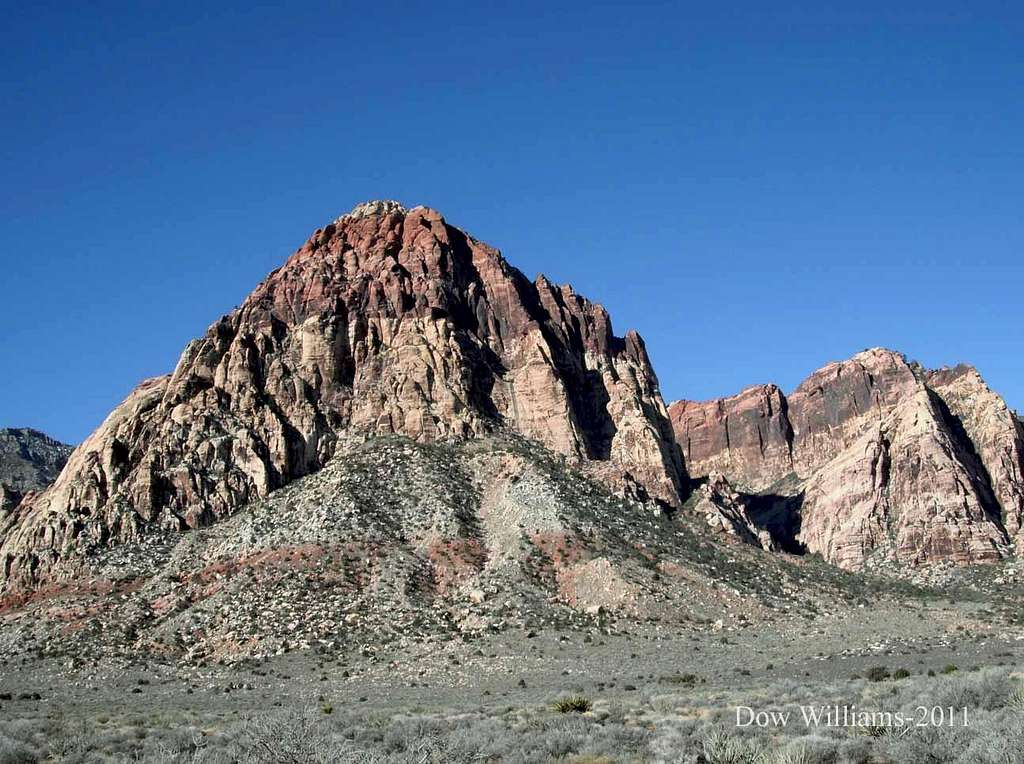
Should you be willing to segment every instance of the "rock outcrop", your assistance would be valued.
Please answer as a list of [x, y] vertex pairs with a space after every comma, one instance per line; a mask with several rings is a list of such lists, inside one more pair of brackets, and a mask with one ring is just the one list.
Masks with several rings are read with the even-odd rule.
[[998, 560], [1009, 544], [999, 520], [998, 507], [977, 462], [956, 437], [933, 393], [921, 388], [811, 476], [806, 485], [799, 538], [809, 552], [818, 552], [826, 559], [844, 568], [861, 568], [868, 560], [913, 565], [941, 560], [966, 563]]
[[936, 392], [955, 419], [962, 426], [966, 441], [973, 446], [991, 486], [994, 496], [1000, 507], [1002, 524], [1010, 535], [1015, 538], [1018, 550], [1024, 552], [1024, 427], [1002, 398], [988, 387], [977, 370], [970, 366], [961, 365], [954, 368], [938, 370], [927, 373], [927, 385]]
[[349, 656], [361, 649], [390, 662], [397, 647], [417, 643], [431, 656], [443, 644], [470, 635], [523, 639], [528, 630], [555, 629], [559, 635], [586, 633], [631, 621], [687, 629], [719, 619], [735, 627], [781, 616], [799, 600], [824, 606], [841, 598], [841, 592], [827, 580], [807, 592], [805, 569], [780, 557], [768, 557], [722, 533], [709, 536], [696, 518], [642, 510], [535, 442], [504, 432], [473, 439], [425, 443], [398, 436], [340, 437], [334, 457], [323, 468], [203, 528], [186, 533], [146, 534], [132, 544], [110, 545], [64, 561], [75, 574], [7, 601], [17, 612], [0, 608], [0, 653], [10, 664], [24, 656], [61, 656], [61, 662], [111, 656], [171, 661], [182, 668], [305, 650]]
[[703, 402], [677, 401], [669, 409], [673, 428], [689, 471], [702, 476], [718, 472], [729, 475], [730, 481], [747, 490], [758, 491], [766, 489], [793, 470], [792, 449], [793, 432], [787, 414], [787, 402], [781, 390], [772, 384], [748, 388], [733, 397]]
[[769, 531], [757, 527], [742, 496], [721, 473], [712, 473], [698, 489], [698, 497], [694, 507], [695, 512], [704, 516], [705, 522], [712, 531], [761, 548], [768, 551], [777, 551], [776, 545]]
[[702, 403], [674, 402], [668, 410], [690, 474], [699, 478], [719, 472], [738, 487], [764, 495], [766, 505], [791, 508], [794, 518], [772, 517], [777, 527], [793, 527], [792, 546], [815, 552], [844, 567], [855, 568], [874, 561], [916, 564], [948, 560], [959, 563], [990, 561], [1007, 552], [1008, 544], [1024, 545], [1021, 528], [1024, 517], [1024, 438], [1019, 420], [971, 367], [926, 371], [893, 351], [875, 348], [817, 370], [787, 396], [773, 386], [750, 387], [737, 396]]
[[702, 477], [719, 470], [736, 485], [757, 492], [764, 491], [793, 473], [804, 478], [854, 442], [868, 427], [881, 421], [903, 397], [920, 387], [914, 370], [900, 354], [880, 348], [864, 351], [847, 361], [831, 363], [812, 374], [787, 397], [776, 385], [761, 385], [747, 388], [738, 395], [704, 402], [676, 401], [668, 408], [676, 437], [682, 449], [689, 473]]
[[901, 354], [886, 349], [876, 348], [859, 353], [847, 361], [831, 363], [810, 375], [787, 397], [790, 419], [794, 434], [793, 470], [799, 476], [807, 476], [836, 456], [882, 420], [902, 401], [919, 390], [921, 386], [914, 369]]
[[542, 277], [531, 283], [495, 250], [446, 223], [438, 212], [421, 206], [407, 211], [394, 202], [371, 202], [318, 231], [235, 310], [213, 324], [204, 337], [188, 344], [172, 374], [142, 383], [75, 452], [63, 474], [49, 490], [26, 501], [0, 547], [0, 587], [29, 587], [48, 577], [62, 559], [88, 549], [133, 540], [146, 528], [177, 530], [204, 525], [297, 478], [317, 471], [332, 457], [341, 433], [401, 434], [422, 442], [475, 437], [502, 426], [548, 446], [634, 497], [678, 506], [683, 476], [679, 452], [643, 341], [634, 331], [616, 338], [607, 311], [564, 286], [557, 286]]

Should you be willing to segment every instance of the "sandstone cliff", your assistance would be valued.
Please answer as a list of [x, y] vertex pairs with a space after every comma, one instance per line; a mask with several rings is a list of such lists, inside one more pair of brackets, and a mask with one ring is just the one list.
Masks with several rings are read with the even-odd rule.
[[815, 371], [788, 396], [773, 386], [750, 387], [738, 396], [700, 403], [674, 402], [668, 410], [690, 474], [697, 477], [718, 473], [750, 493], [788, 497], [795, 543], [845, 567], [859, 567], [872, 560], [911, 564], [948, 560], [961, 563], [992, 560], [1007, 552], [1009, 544], [1024, 545], [1022, 526], [1024, 443], [1020, 422], [970, 366], [928, 372], [893, 351], [875, 348]]
[[886, 417], [901, 402], [921, 388], [915, 371], [901, 354], [888, 350], [876, 348], [859, 353], [847, 361], [831, 363], [810, 375], [787, 399], [794, 434], [793, 469], [800, 476], [808, 475], [837, 455], [859, 438], [864, 431]]
[[542, 277], [531, 283], [495, 250], [446, 223], [438, 212], [421, 206], [408, 211], [394, 202], [371, 202], [318, 231], [234, 311], [213, 324], [204, 337], [188, 344], [172, 374], [142, 383], [76, 451], [53, 487], [26, 502], [0, 547], [0, 586], [31, 586], [52, 575], [61, 560], [88, 549], [131, 540], [148, 526], [176, 530], [204, 525], [301, 476], [317, 471], [333, 456], [340, 433], [401, 434], [422, 441], [474, 437], [501, 426], [538, 441], [596, 473], [626, 494], [678, 506], [683, 476], [681, 460], [643, 341], [634, 331], [616, 338], [605, 309]]
[[812, 475], [806, 483], [799, 540], [810, 550], [845, 568], [860, 568], [869, 560], [905, 565], [947, 560], [962, 563], [998, 560], [1008, 543], [991, 490], [981, 473], [980, 466], [945, 421], [939, 400], [923, 387]]
[[930, 372], [927, 376], [928, 386], [935, 391], [963, 429], [967, 440], [974, 448], [1000, 508], [1002, 522], [1007, 532], [1015, 538], [1018, 550], [1024, 553], [1024, 449], [1024, 427], [1000, 396], [992, 391], [973, 367], [962, 365], [954, 368]]
[[793, 434], [787, 411], [787, 402], [780, 389], [772, 384], [748, 388], [732, 397], [704, 402], [678, 401], [669, 408], [672, 424], [687, 465], [692, 465], [691, 473], [702, 476], [717, 472], [725, 474], [738, 486], [754, 491], [764, 490], [793, 470], [792, 448]]

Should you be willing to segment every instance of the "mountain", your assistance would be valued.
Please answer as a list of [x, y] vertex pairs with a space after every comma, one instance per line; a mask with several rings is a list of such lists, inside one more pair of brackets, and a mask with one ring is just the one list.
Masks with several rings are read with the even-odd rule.
[[43, 489], [56, 479], [72, 451], [72, 447], [59, 442], [36, 430], [21, 427], [21, 429], [0, 429], [0, 514], [14, 509], [26, 493]]
[[[358, 443], [398, 437], [415, 444], [451, 447], [453, 464], [467, 459], [461, 444], [521, 439], [560, 457], [566, 480], [597, 480], [624, 500], [618, 509], [636, 523], [654, 506], [681, 521], [703, 517], [702, 530], [719, 542], [797, 553], [812, 552], [842, 567], [990, 562], [1024, 548], [1024, 426], [971, 366], [927, 371], [894, 351], [876, 348], [816, 370], [789, 395], [773, 385], [754, 386], [726, 399], [665, 405], [643, 341], [634, 331], [618, 337], [604, 308], [541, 276], [531, 282], [494, 249], [447, 223], [436, 210], [380, 201], [361, 205], [315, 233], [237, 307], [185, 348], [172, 374], [142, 382], [69, 457], [67, 465], [46, 489], [29, 495], [0, 520], [0, 595], [17, 602], [29, 594], [85, 586], [110, 589], [128, 566], [157, 581], [171, 574], [145, 555], [150, 548], [185, 550], [201, 536], [184, 531], [242, 529], [239, 513], [258, 504], [287, 514], [278, 497], [298, 480], [327, 503], [305, 502], [309, 512], [328, 512], [339, 459]], [[476, 486], [471, 511], [455, 505], [438, 508], [439, 540], [448, 550], [471, 542], [488, 562], [526, 544], [551, 557], [543, 543], [517, 535], [485, 540], [480, 534], [490, 497], [505, 480], [500, 470]], [[394, 512], [429, 511], [452, 487], [438, 479], [416, 489], [417, 507], [397, 502]], [[415, 557], [431, 547], [412, 517], [400, 519], [400, 546]], [[377, 522], [370, 490], [356, 508], [350, 535]], [[273, 556], [273, 545], [255, 541], [250, 552]], [[55, 467], [28, 487], [41, 488], [57, 473]], [[421, 560], [433, 577], [446, 575], [434, 562]], [[588, 514], [585, 501], [576, 508], [579, 523]], [[560, 587], [547, 588], [544, 596], [566, 596]], [[570, 546], [588, 550], [586, 539], [574, 539]]]
[[848, 569], [876, 563], [914, 564], [942, 561], [965, 563], [993, 561], [1007, 555], [1013, 545], [1023, 550], [1024, 484], [1024, 432], [1018, 419], [971, 366], [927, 371], [894, 351], [877, 348], [862, 352], [847, 361], [831, 363], [810, 375], [788, 396], [773, 385], [752, 387], [735, 396], [704, 402], [675, 401], [668, 409], [689, 473], [696, 478], [720, 474], [751, 497], [751, 506], [772, 507], [772, 527], [784, 548], [800, 547]]
[[394, 202], [369, 202], [318, 231], [235, 310], [214, 323], [205, 336], [188, 344], [172, 374], [143, 382], [74, 453], [64, 471], [49, 489], [28, 499], [0, 543], [0, 587], [10, 592], [71, 579], [85, 554], [138, 540], [154, 530], [173, 532], [210, 525], [299, 478], [318, 472], [332, 459], [342, 437], [398, 434], [419, 442], [442, 442], [506, 431], [535, 440], [629, 497], [672, 507], [681, 504], [686, 479], [666, 408], [642, 339], [634, 331], [617, 338], [604, 308], [541, 276], [531, 283], [495, 250], [448, 224], [438, 212], [421, 206], [408, 210]]

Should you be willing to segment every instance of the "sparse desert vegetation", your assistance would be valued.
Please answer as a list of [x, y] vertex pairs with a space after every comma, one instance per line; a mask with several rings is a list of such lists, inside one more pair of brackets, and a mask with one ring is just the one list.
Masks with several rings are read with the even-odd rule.
[[[900, 764], [1005, 764], [1024, 760], [1024, 720], [1020, 707], [1021, 679], [1006, 668], [934, 677], [916, 676], [900, 682], [859, 679], [839, 683], [799, 682], [782, 678], [750, 691], [695, 686], [668, 690], [659, 682], [644, 684], [636, 692], [615, 694], [595, 700], [568, 694], [553, 704], [511, 702], [427, 710], [414, 707], [365, 710], [349, 705], [327, 714], [314, 705], [249, 714], [243, 718], [200, 713], [186, 720], [178, 710], [145, 715], [124, 709], [116, 716], [82, 714], [78, 718], [45, 716], [0, 719], [0, 762], [150, 762], [168, 764], [256, 762], [349, 762], [353, 764], [416, 764], [460, 762], [541, 763], [633, 762], [637, 764], [865, 764], [869, 762]], [[808, 726], [801, 719], [801, 706], [823, 706], [833, 702], [851, 704], [870, 712], [904, 712], [913, 721], [921, 715], [917, 708], [966, 708], [968, 724]], [[737, 727], [735, 705], [754, 702], [790, 718], [788, 725]]]

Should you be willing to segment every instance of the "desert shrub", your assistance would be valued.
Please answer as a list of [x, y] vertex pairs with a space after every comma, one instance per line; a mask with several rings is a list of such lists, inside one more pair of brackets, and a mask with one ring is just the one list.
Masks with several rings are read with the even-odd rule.
[[458, 727], [445, 735], [444, 744], [446, 759], [438, 759], [449, 761], [490, 761], [501, 760], [517, 747], [517, 738], [501, 720], [480, 718], [470, 723]]
[[911, 675], [907, 669], [901, 668], [895, 671], [892, 676], [893, 679], [898, 680], [909, 678]]
[[926, 764], [950, 764], [957, 761], [959, 753], [967, 747], [969, 737], [973, 734], [968, 727], [920, 727], [905, 735], [887, 735], [879, 741], [887, 755], [889, 761]]
[[761, 764], [766, 751], [763, 743], [753, 738], [742, 738], [719, 728], [714, 728], [706, 734], [701, 742], [701, 749], [707, 764]]
[[84, 728], [57, 731], [51, 737], [48, 745], [50, 757], [55, 760], [63, 762], [77, 760], [86, 754], [89, 748], [93, 746], [97, 741], [85, 732]]
[[[522, 753], [541, 753], [548, 758], [556, 760], [580, 752], [588, 741], [590, 730], [589, 725], [574, 721], [568, 723], [554, 724], [545, 728], [536, 738], [534, 744]], [[528, 761], [529, 757], [523, 757]]]
[[1024, 728], [1018, 721], [1015, 725], [1011, 719], [1009, 724], [999, 720], [989, 720], [989, 723], [978, 729], [974, 739], [957, 760], [957, 764], [1004, 764], [1024, 761]]
[[1024, 712], [1024, 682], [1020, 682], [1012, 689], [1007, 704], [1010, 708], [1019, 712]]
[[601, 724], [584, 717], [558, 717], [555, 721], [555, 725], [572, 722], [583, 732], [584, 738], [575, 751], [577, 756], [607, 756], [616, 761], [634, 761], [638, 752], [647, 748], [650, 738], [650, 731], [619, 723]]
[[1014, 688], [1014, 683], [1006, 673], [996, 670], [989, 670], [976, 675], [952, 678], [940, 684], [931, 695], [931, 704], [941, 706], [951, 706], [955, 709], [963, 708], [991, 710], [1006, 707]]
[[385, 721], [385, 727], [380, 738], [380, 742], [384, 750], [389, 753], [412, 753], [425, 741], [435, 741], [441, 739], [448, 730], [448, 726], [439, 721], [420, 716], [394, 717]]
[[582, 713], [589, 712], [592, 708], [592, 703], [587, 697], [577, 695], [562, 698], [556, 701], [554, 705], [555, 710], [562, 714], [571, 713]]
[[654, 761], [659, 763], [685, 761], [682, 757], [689, 751], [695, 751], [699, 749], [699, 726], [695, 719], [681, 719], [669, 724], [658, 725], [653, 733], [649, 746]]
[[872, 742], [863, 738], [854, 738], [848, 740], [842, 741], [838, 744], [836, 764], [866, 764], [871, 760]]
[[890, 674], [887, 668], [883, 666], [878, 666], [876, 667], [872, 667], [866, 670], [864, 675], [866, 679], [872, 682], [880, 682], [889, 678]]
[[958, 670], [957, 666], [954, 664], [948, 664], [942, 669], [941, 673], [948, 675], [954, 673]]
[[312, 713], [294, 711], [253, 718], [246, 724], [240, 743], [244, 760], [256, 764], [326, 764], [344, 759], [350, 752], [348, 742], [336, 740], [330, 735], [326, 726], [317, 723], [317, 717]]
[[807, 737], [781, 744], [774, 750], [766, 753], [758, 760], [758, 764], [802, 764], [828, 764], [835, 761], [837, 745], [835, 741], [817, 737]]
[[41, 756], [25, 742], [13, 739], [6, 736], [0, 736], [0, 764], [33, 764], [42, 760]]
[[690, 673], [687, 674], [677, 675], [662, 676], [659, 681], [667, 684], [682, 685], [694, 685], [701, 681], [697, 675]]

